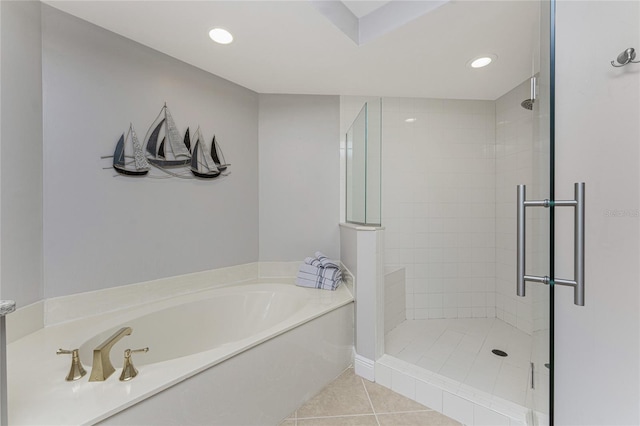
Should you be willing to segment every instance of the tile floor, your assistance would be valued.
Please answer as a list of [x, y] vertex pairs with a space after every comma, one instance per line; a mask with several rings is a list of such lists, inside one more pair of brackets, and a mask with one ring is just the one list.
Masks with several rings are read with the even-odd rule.
[[288, 418], [282, 422], [280, 426], [309, 426], [314, 425], [331, 426], [335, 425], [390, 426], [436, 425], [441, 426], [461, 425], [460, 423], [377, 384], [370, 382], [355, 375], [353, 368], [349, 368], [335, 380], [327, 386], [318, 394], [305, 403]]
[[[496, 318], [477, 318], [473, 319], [451, 319], [407, 320], [385, 335], [385, 353], [479, 390], [523, 406], [526, 402], [530, 368], [532, 341], [531, 336]], [[506, 358], [497, 357], [490, 351], [495, 348], [509, 353]]]

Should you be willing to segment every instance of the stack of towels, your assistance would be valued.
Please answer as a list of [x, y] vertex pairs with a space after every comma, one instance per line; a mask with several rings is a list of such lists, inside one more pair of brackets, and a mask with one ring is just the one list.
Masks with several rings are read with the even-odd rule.
[[342, 275], [338, 262], [330, 259], [320, 252], [316, 252], [314, 257], [307, 257], [304, 262], [300, 267], [296, 279], [296, 285], [306, 287], [329, 290], [336, 290], [341, 281]]

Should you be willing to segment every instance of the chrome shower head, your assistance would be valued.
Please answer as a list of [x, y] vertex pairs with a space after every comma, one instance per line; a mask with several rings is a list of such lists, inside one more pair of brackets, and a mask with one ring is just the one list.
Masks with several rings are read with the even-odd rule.
[[532, 110], [534, 101], [533, 99], [525, 99], [521, 104], [522, 107], [528, 110]]

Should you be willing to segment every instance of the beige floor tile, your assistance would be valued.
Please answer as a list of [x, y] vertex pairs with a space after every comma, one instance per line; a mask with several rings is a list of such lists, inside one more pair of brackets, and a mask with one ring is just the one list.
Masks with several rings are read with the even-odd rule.
[[379, 426], [374, 415], [358, 415], [360, 416], [338, 417], [329, 417], [310, 419], [298, 419], [298, 426]]
[[285, 420], [278, 425], [280, 426], [296, 426], [296, 420], [294, 419], [287, 419]]
[[364, 380], [364, 383], [374, 409], [376, 413], [389, 413], [409, 411], [429, 410], [429, 408], [392, 391], [378, 384]]
[[320, 393], [304, 404], [297, 411], [297, 419], [312, 417], [341, 416], [359, 414], [374, 414], [360, 377], [355, 376], [353, 369], [348, 369], [339, 377], [322, 390]]
[[462, 424], [435, 411], [420, 411], [420, 412], [385, 414], [378, 414], [378, 419], [380, 426], [459, 426]]

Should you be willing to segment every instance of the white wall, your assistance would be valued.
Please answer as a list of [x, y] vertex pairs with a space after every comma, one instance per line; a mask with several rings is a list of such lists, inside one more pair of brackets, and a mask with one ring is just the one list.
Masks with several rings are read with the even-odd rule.
[[[586, 271], [585, 307], [574, 306], [571, 288], [555, 287], [555, 420], [558, 425], [640, 425], [640, 356], [639, 343], [640, 219], [637, 214], [640, 204], [640, 63], [617, 69], [609, 64], [620, 52], [629, 47], [640, 49], [640, 2], [600, 1], [568, 2], [560, 1], [557, 6], [557, 40], [556, 63], [557, 70], [556, 135], [556, 198], [567, 199], [573, 197], [573, 182], [584, 181], [586, 185]], [[573, 275], [572, 216], [571, 211], [558, 215], [556, 237], [556, 276], [569, 277]]]
[[[43, 6], [44, 176], [44, 266], [46, 297], [64, 295], [249, 262], [258, 261], [258, 94], [47, 6]], [[112, 154], [117, 140], [132, 122], [141, 138], [145, 133], [166, 101], [181, 132], [200, 125], [206, 139], [215, 133], [229, 162], [231, 174], [212, 181], [115, 177], [108, 160], [99, 157]]]
[[332, 258], [340, 258], [339, 211], [340, 206], [339, 193], [340, 170], [339, 143], [340, 113], [339, 96], [274, 95], [260, 94], [259, 137], [260, 141], [259, 154], [260, 217], [259, 224], [259, 256], [261, 261], [288, 261], [301, 260], [319, 250]]
[[0, 227], [0, 294], [3, 299], [15, 299], [19, 308], [41, 299], [43, 295], [43, 264], [42, 243], [43, 239], [42, 170], [42, 99], [40, 1], [1, 1], [0, 5], [1, 13], [1, 102], [2, 120], [1, 124], [0, 167], [1, 218]]
[[[408, 319], [483, 317], [495, 317], [495, 103], [491, 101], [475, 101], [399, 98], [383, 98], [383, 204], [382, 223], [385, 228], [385, 264], [391, 268], [404, 267], [406, 271], [406, 310]], [[415, 122], [406, 123], [406, 118], [416, 118]]]

